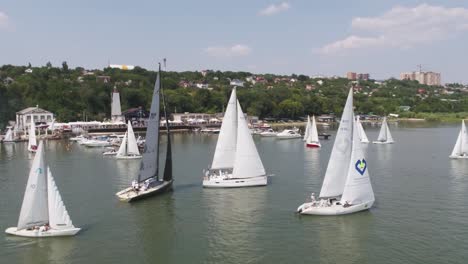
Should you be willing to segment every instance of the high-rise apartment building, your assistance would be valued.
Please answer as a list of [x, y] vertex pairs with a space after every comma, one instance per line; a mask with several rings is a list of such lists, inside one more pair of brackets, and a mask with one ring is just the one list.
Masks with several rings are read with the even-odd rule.
[[420, 71], [416, 72], [405, 72], [400, 74], [400, 79], [403, 80], [415, 80], [419, 82], [421, 84], [430, 85], [434, 85], [438, 86], [441, 85], [441, 75], [440, 73], [430, 72], [423, 72]]

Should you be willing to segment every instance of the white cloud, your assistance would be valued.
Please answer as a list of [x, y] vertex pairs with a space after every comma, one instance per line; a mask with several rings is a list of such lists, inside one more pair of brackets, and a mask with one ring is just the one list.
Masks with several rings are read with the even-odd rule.
[[9, 23], [9, 17], [4, 13], [0, 11], [0, 29], [6, 29], [8, 27]]
[[287, 2], [281, 2], [283, 3], [276, 4], [272, 4], [265, 8], [261, 10], [260, 10], [258, 14], [262, 16], [268, 16], [276, 14], [287, 10], [290, 8], [290, 4]]
[[245, 45], [239, 44], [235, 44], [237, 45], [227, 46], [212, 46], [204, 49], [204, 52], [211, 56], [216, 57], [232, 57], [245, 56], [251, 53], [252, 49], [249, 47]]
[[354, 34], [343, 39], [326, 45], [319, 49], [319, 53], [326, 54], [338, 53], [346, 50], [363, 48], [382, 47], [410, 48], [419, 45], [425, 44], [457, 35], [462, 31], [468, 30], [468, 9], [464, 8], [448, 8], [440, 6], [433, 6], [426, 4], [422, 4], [415, 7], [407, 7], [397, 6], [380, 16], [374, 17], [357, 17], [352, 19], [351, 26]]

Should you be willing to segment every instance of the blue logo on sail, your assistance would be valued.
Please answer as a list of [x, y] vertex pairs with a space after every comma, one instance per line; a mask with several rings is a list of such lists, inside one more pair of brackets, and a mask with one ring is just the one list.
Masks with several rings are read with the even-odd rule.
[[42, 168], [37, 168], [36, 172], [39, 174], [42, 174]]
[[367, 163], [365, 159], [361, 159], [363, 160], [358, 160], [355, 165], [356, 170], [362, 175], [364, 174], [367, 168]]

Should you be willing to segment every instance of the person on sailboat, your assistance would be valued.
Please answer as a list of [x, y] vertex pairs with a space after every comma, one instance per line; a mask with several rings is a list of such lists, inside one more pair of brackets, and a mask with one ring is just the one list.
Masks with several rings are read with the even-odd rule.
[[315, 193], [314, 192], [312, 193], [310, 198], [311, 198], [312, 203], [315, 203], [316, 202]]
[[134, 190], [134, 191], [138, 192], [139, 190], [139, 185], [137, 181], [135, 180], [133, 180], [132, 183], [132, 187]]

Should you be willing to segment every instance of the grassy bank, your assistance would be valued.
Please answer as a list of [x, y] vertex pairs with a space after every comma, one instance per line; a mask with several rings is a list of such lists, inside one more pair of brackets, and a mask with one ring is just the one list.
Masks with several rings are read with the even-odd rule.
[[463, 119], [467, 119], [468, 117], [468, 112], [452, 113], [421, 113], [405, 112], [400, 115], [400, 118], [404, 120], [410, 120], [413, 118], [420, 119], [424, 119], [425, 121], [436, 122], [460, 122], [462, 118]]

